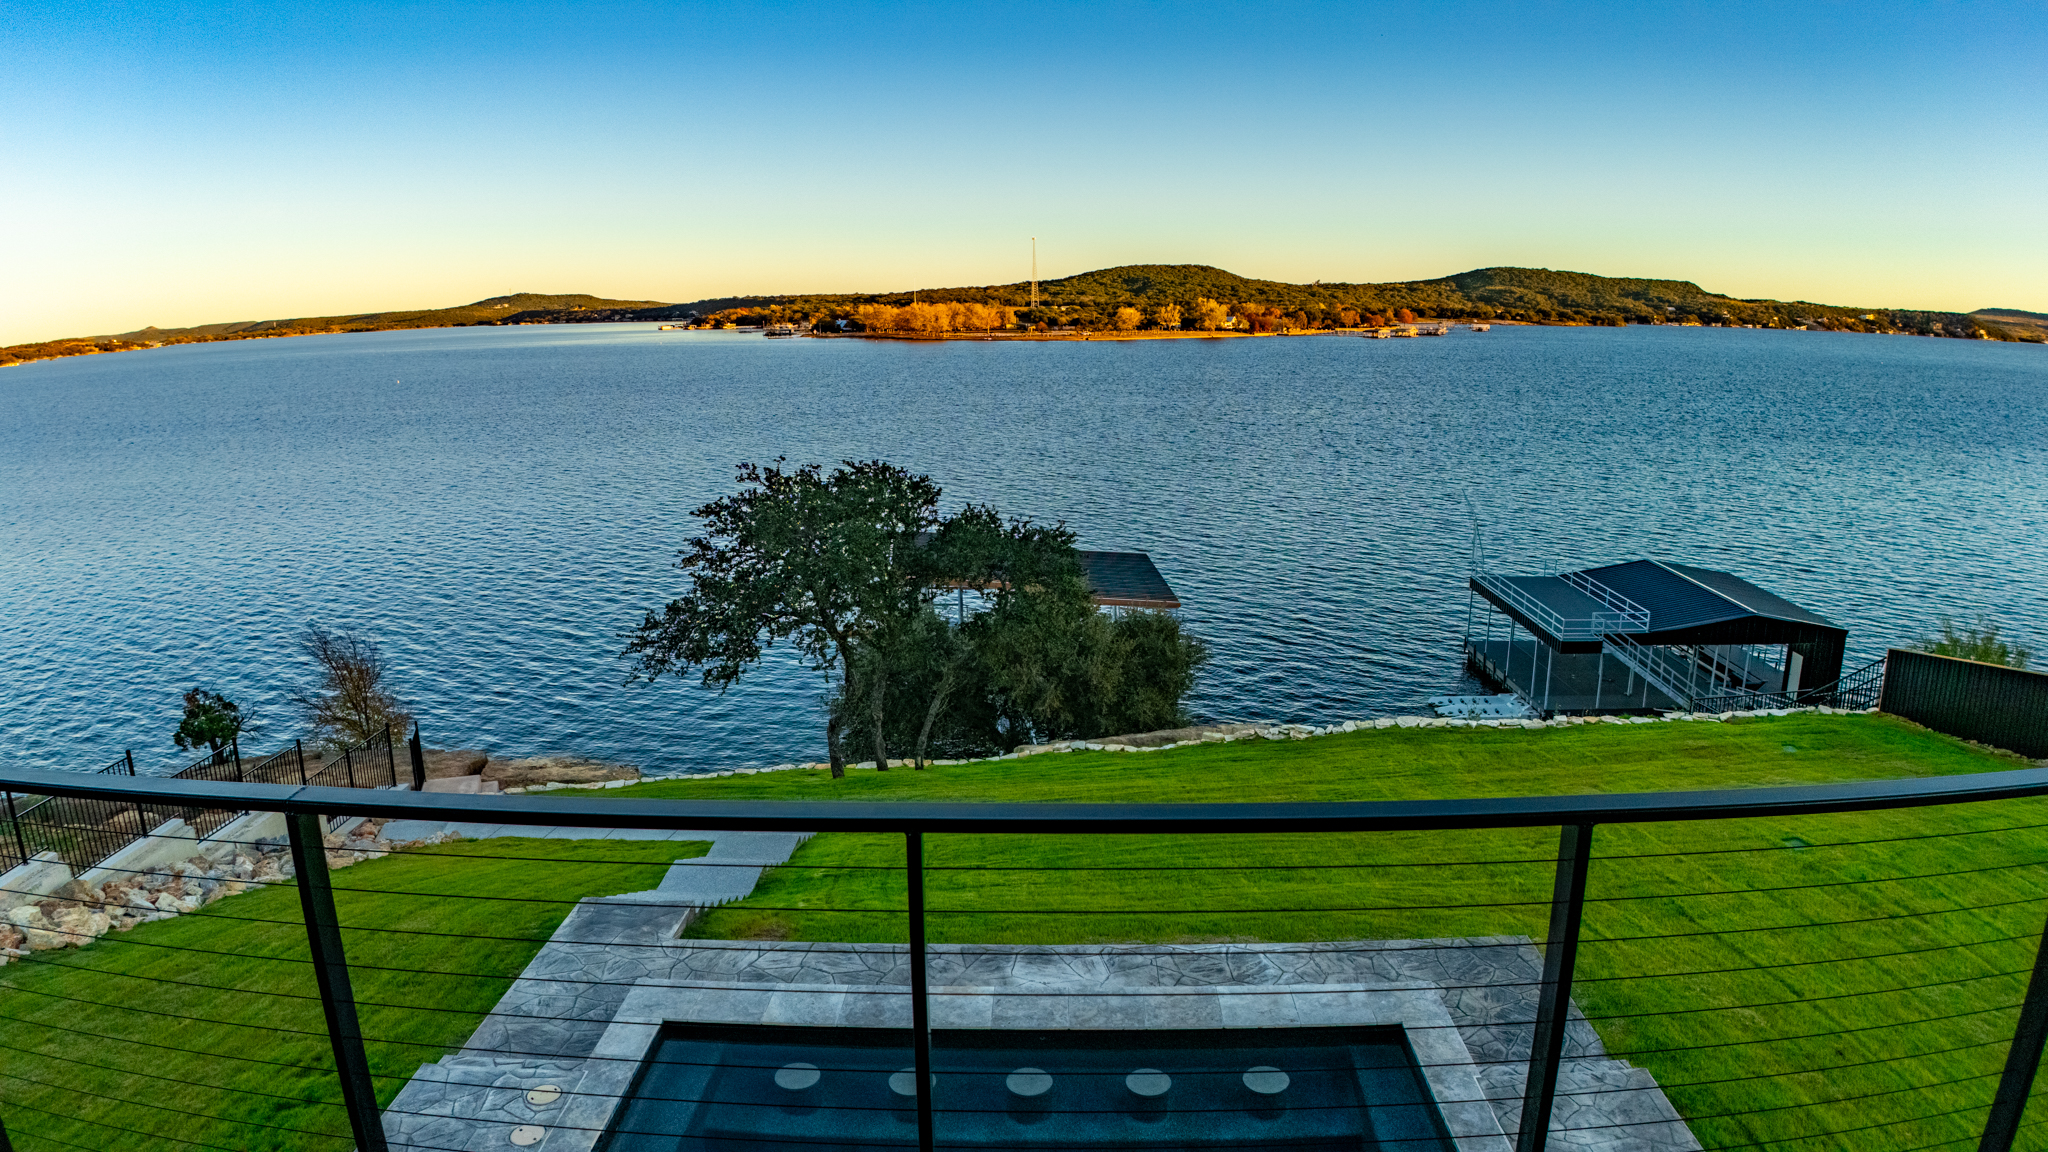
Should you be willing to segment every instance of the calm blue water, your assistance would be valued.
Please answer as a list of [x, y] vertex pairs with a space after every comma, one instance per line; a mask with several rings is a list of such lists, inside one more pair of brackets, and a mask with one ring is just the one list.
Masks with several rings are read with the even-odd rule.
[[22, 766], [88, 769], [132, 746], [143, 764], [169, 764], [181, 691], [206, 684], [256, 706], [269, 745], [298, 733], [284, 693], [309, 677], [290, 640], [305, 620], [359, 628], [382, 640], [431, 743], [514, 753], [575, 751], [672, 770], [821, 758], [820, 677], [778, 660], [723, 696], [683, 683], [625, 686], [618, 634], [681, 589], [672, 554], [695, 529], [688, 510], [729, 489], [735, 460], [881, 457], [934, 475], [948, 495], [1076, 526], [1086, 547], [1148, 550], [1186, 603], [1185, 619], [1216, 648], [1193, 705], [1203, 718], [1324, 721], [1406, 711], [1458, 684], [1473, 508], [1491, 564], [1513, 571], [1654, 555], [1732, 570], [1848, 626], [1852, 661], [1928, 630], [1936, 614], [1986, 611], [2048, 650], [2048, 349], [1917, 338], [1683, 329], [1504, 329], [1439, 339], [917, 345], [667, 333], [627, 325], [428, 331], [200, 345], [61, 361], [0, 374], [0, 745]]

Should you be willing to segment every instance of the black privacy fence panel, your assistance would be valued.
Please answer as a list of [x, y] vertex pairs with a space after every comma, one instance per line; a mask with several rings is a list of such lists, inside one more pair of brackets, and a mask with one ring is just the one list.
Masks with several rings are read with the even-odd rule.
[[217, 845], [211, 860], [132, 861], [22, 918], [0, 979], [0, 1122], [20, 1150], [200, 1148], [420, 1152], [492, 1147], [725, 1150], [1347, 1148], [1384, 1152], [1569, 1148], [1809, 1151], [2048, 1148], [2048, 1103], [2029, 1110], [2048, 1012], [2042, 944], [2048, 901], [2048, 770], [1726, 792], [1352, 804], [1000, 805], [728, 802], [366, 791], [395, 761], [384, 743], [320, 764], [357, 789], [287, 786], [235, 804], [236, 783], [0, 772], [0, 787], [45, 794], [75, 828], [120, 824], [120, 813], [275, 812], [266, 835]]
[[1894, 648], [1889, 652], [1881, 705], [1882, 710], [1914, 721], [1941, 732], [2035, 758], [2048, 758], [2048, 674]]
[[[193, 837], [208, 838], [240, 814], [244, 809], [170, 804], [152, 801], [123, 802], [9, 792], [0, 815], [0, 866], [11, 869], [43, 853], [53, 853], [75, 874], [101, 865], [170, 821], [181, 821]], [[389, 788], [399, 783], [393, 739], [387, 728], [362, 741], [331, 752], [308, 755], [299, 743], [259, 760], [244, 761], [236, 741], [171, 775], [171, 779], [211, 782], [303, 785], [308, 783], [347, 788]], [[132, 754], [95, 771], [95, 775], [136, 776]]]

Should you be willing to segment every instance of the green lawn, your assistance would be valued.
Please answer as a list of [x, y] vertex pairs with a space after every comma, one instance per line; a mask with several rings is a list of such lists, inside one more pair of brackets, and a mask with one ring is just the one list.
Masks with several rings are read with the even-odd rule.
[[[1706, 1147], [1898, 1149], [1975, 1146], [2043, 923], [2048, 801], [2027, 801], [1784, 820], [1601, 827], [1575, 997], [1613, 1051], [1653, 1071]], [[1340, 800], [1635, 791], [1808, 783], [2000, 770], [2023, 765], [1886, 717], [1792, 717], [1735, 722], [1470, 731], [1386, 730], [1287, 743], [1247, 742], [1153, 753], [1073, 753], [914, 772], [786, 773], [637, 786], [606, 796], [790, 799], [1053, 801]], [[1373, 835], [927, 837], [932, 939], [996, 943], [1397, 938], [1543, 932], [1557, 832], [1549, 830]], [[900, 837], [819, 835], [743, 903], [707, 915], [693, 931], [712, 938], [904, 941]], [[2025, 1130], [2022, 1147], [2044, 1148], [2041, 1128]]]
[[[1853, 816], [1600, 829], [1576, 998], [1615, 1052], [1653, 1070], [1707, 1147], [1898, 1150], [1974, 1146], [2043, 921], [2048, 802], [2021, 801]], [[295, 889], [286, 887], [230, 898], [196, 914], [0, 969], [0, 1110], [22, 1149], [281, 1148], [348, 1148], [304, 947]], [[1745, 722], [1469, 731], [1389, 730], [1295, 742], [1247, 742], [1142, 754], [1079, 753], [888, 774], [781, 773], [603, 791], [601, 797], [1047, 801], [1384, 799], [1773, 785], [1994, 770], [2019, 764], [1885, 717], [1793, 717]], [[930, 837], [932, 938], [957, 942], [1300, 940], [1542, 932], [1555, 831], [1481, 833], [1210, 837]], [[351, 962], [382, 1099], [468, 1034], [567, 911], [567, 904], [472, 899], [477, 896], [559, 899], [648, 888], [690, 846], [644, 842], [495, 840], [396, 856], [336, 873], [339, 899]], [[824, 834], [745, 901], [699, 921], [700, 936], [903, 941], [900, 838]], [[2048, 1148], [2034, 1127], [2020, 1146]]]
[[[197, 914], [146, 924], [75, 950], [44, 954], [0, 968], [0, 1106], [16, 1148], [142, 1150], [179, 1148], [344, 1150], [351, 1147], [307, 952], [296, 886], [283, 885], [223, 899]], [[380, 1100], [388, 1103], [417, 1068], [460, 1046], [568, 912], [575, 897], [651, 889], [674, 859], [703, 854], [703, 843], [500, 839], [403, 853], [333, 873], [337, 902], [354, 986]]]

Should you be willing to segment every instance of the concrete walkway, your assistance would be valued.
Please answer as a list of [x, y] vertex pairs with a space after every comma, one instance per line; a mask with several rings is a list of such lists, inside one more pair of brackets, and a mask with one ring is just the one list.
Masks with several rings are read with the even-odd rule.
[[735, 835], [762, 835], [701, 831], [673, 831], [657, 829], [612, 829], [449, 822], [418, 820], [393, 820], [384, 825], [383, 837], [395, 841], [422, 840], [444, 831], [454, 831], [466, 839], [483, 839], [503, 837], [521, 837], [563, 839], [593, 839], [695, 841], [714, 840]]

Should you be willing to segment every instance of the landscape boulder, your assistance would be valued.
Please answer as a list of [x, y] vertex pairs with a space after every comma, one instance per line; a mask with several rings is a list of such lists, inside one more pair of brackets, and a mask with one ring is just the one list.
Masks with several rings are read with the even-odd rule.
[[487, 753], [476, 750], [435, 750], [423, 750], [423, 761], [426, 778], [430, 780], [476, 775], [482, 773], [489, 760]]
[[484, 765], [480, 774], [484, 781], [497, 783], [501, 788], [524, 787], [547, 783], [587, 784], [619, 780], [638, 780], [641, 772], [636, 767], [564, 755], [552, 755], [509, 760], [492, 760]]
[[1108, 747], [1151, 748], [1214, 739], [1246, 736], [1262, 730], [1269, 726], [1253, 723], [1232, 723], [1195, 726], [1142, 733], [1102, 737], [1086, 741], [1064, 741], [1049, 745], [1025, 745], [1015, 749], [1016, 754], [1023, 755], [1087, 744]]

